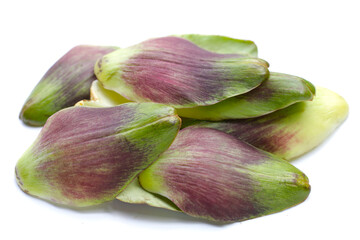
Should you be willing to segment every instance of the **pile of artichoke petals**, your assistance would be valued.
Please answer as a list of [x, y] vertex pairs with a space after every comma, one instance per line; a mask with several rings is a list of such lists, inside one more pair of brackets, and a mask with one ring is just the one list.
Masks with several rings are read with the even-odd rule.
[[323, 87], [316, 87], [310, 82], [300, 77], [270, 71], [268, 62], [257, 57], [257, 46], [251, 41], [235, 39], [222, 36], [189, 34], [150, 39], [126, 48], [81, 45], [73, 48], [54, 64], [43, 77], [27, 99], [20, 113], [20, 119], [30, 126], [43, 126], [39, 136], [19, 160], [15, 168], [17, 183], [24, 192], [54, 203], [76, 207], [96, 205], [116, 199], [130, 203], [143, 203], [153, 206], [181, 212], [199, 218], [220, 222], [242, 221], [281, 211], [305, 201], [310, 192], [309, 180], [305, 174], [292, 165], [290, 161], [313, 149], [328, 137], [347, 117], [348, 105], [341, 96]]

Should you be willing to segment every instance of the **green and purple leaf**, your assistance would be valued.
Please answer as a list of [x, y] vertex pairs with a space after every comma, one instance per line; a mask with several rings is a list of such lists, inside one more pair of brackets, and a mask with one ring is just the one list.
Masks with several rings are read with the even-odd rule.
[[317, 87], [316, 90], [317, 94], [312, 101], [300, 102], [286, 108], [261, 117], [251, 119], [229, 120], [215, 122], [190, 119], [183, 119], [183, 128], [190, 126], [203, 128], [204, 127], [216, 129], [227, 133], [258, 148], [267, 151], [287, 160], [293, 159], [309, 151], [317, 146], [327, 138], [346, 118], [348, 114], [348, 105], [342, 97], [335, 93], [325, 88]]
[[31, 93], [24, 105], [20, 114], [20, 119], [26, 124], [34, 126], [42, 126], [51, 115], [64, 108], [72, 106], [80, 100], [89, 98], [89, 91], [91, 84], [96, 78], [93, 70], [95, 62], [104, 55], [109, 53], [117, 49], [117, 47], [99, 46], [92, 46], [80, 45], [73, 48], [55, 63], [46, 73]]
[[270, 72], [270, 77], [266, 80], [258, 87], [247, 93], [230, 98], [213, 105], [179, 109], [178, 114], [183, 117], [205, 120], [218, 121], [228, 119], [238, 119], [258, 117], [275, 111], [284, 108], [297, 102], [312, 100], [315, 93], [315, 87], [309, 82], [299, 77], [286, 74]]
[[155, 160], [169, 147], [178, 132], [180, 121], [173, 108], [155, 103], [126, 103], [116, 107], [102, 108], [73, 107], [62, 110], [50, 117], [34, 143], [23, 155], [16, 165], [17, 181], [22, 190], [30, 194], [56, 203], [74, 206], [89, 206], [112, 200], [144, 169]]
[[211, 35], [189, 34], [182, 35], [174, 35], [176, 36], [190, 41], [200, 47], [208, 51], [214, 52], [222, 54], [237, 54], [246, 56], [251, 57], [257, 57], [258, 52], [256, 44], [253, 41], [237, 39], [228, 37], [216, 35]]
[[161, 195], [169, 199], [184, 212], [192, 216], [215, 221], [226, 222], [241, 221], [281, 211], [304, 201], [310, 193], [310, 187], [307, 177], [299, 170], [287, 162], [271, 154], [258, 149], [237, 139], [230, 135], [217, 130], [206, 128], [193, 128], [189, 127], [180, 131], [173, 144], [153, 164], [139, 175], [140, 184], [148, 191]]
[[187, 40], [176, 37], [163, 37], [149, 40], [128, 48], [116, 50], [100, 59], [95, 66], [95, 73], [98, 79], [106, 89], [113, 90], [129, 100], [137, 102], [154, 102], [161, 103], [178, 108], [201, 106], [214, 104], [231, 97], [248, 92], [261, 84], [269, 75], [267, 62], [257, 58], [250, 58], [237, 54], [220, 54], [207, 51]]

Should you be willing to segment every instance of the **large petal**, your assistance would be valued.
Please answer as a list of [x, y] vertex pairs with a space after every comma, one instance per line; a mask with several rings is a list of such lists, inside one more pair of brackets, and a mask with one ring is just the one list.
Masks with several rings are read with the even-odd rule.
[[184, 212], [192, 216], [223, 222], [240, 221], [249, 219], [281, 211], [304, 201], [310, 192], [310, 187], [307, 177], [299, 170], [287, 162], [268, 153], [260, 150], [218, 130], [203, 128], [190, 128], [181, 130], [171, 147], [161, 155], [159, 159], [139, 175], [140, 184], [148, 191], [162, 195], [168, 198], [173, 202]]
[[[251, 118], [265, 115], [298, 102], [312, 100], [315, 94], [315, 87], [309, 82], [302, 78], [286, 74], [278, 73], [270, 73], [270, 77], [266, 80], [257, 88], [247, 93], [227, 99], [216, 104], [207, 106], [202, 106], [190, 108], [179, 108], [177, 111], [180, 116], [184, 117], [204, 120], [217, 121], [229, 119], [236, 119]], [[130, 101], [113, 91], [105, 89], [99, 81], [94, 81], [91, 88], [91, 100], [100, 102], [105, 106], [114, 106]]]
[[317, 94], [312, 101], [297, 103], [289, 107], [261, 117], [252, 119], [235, 120], [231, 120], [216, 122], [202, 121], [191, 119], [183, 119], [183, 123], [182, 127], [192, 126], [213, 128], [230, 134], [239, 139], [259, 148], [272, 153], [287, 160], [293, 159], [311, 150], [322, 142], [345, 120], [348, 114], [348, 105], [342, 97], [335, 93], [325, 88], [317, 87], [316, 90]]
[[180, 120], [175, 113], [173, 108], [159, 104], [151, 103], [128, 103], [109, 108], [98, 108], [76, 107], [64, 109], [50, 117], [34, 143], [24, 154], [16, 165], [16, 173], [19, 186], [27, 193], [57, 203], [74, 206], [85, 206], [97, 204], [114, 199], [135, 177], [169, 147], [176, 135], [180, 125]]
[[51, 115], [60, 110], [66, 107], [72, 106], [80, 100], [89, 98], [89, 91], [91, 83], [96, 79], [93, 69], [95, 62], [104, 55], [117, 49], [116, 47], [98, 46], [91, 46], [81, 45], [73, 48], [55, 63], [46, 73], [34, 89], [26, 101], [20, 113], [20, 119], [29, 125], [38, 126], [42, 126]]
[[183, 117], [215, 121], [230, 119], [238, 119], [258, 117], [275, 111], [284, 108], [297, 102], [311, 100], [315, 94], [315, 87], [309, 82], [299, 77], [286, 74], [271, 72], [269, 78], [258, 87], [247, 93], [230, 98], [213, 105], [179, 109], [178, 114]]
[[268, 63], [258, 58], [248, 58], [235, 54], [219, 54], [207, 51], [184, 39], [176, 37], [167, 37], [149, 40], [128, 48], [116, 50], [100, 59], [95, 66], [95, 74], [106, 89], [115, 91], [129, 100], [139, 102], [154, 102], [166, 104], [178, 108], [210, 105], [234, 96], [245, 93], [255, 88], [268, 78]]

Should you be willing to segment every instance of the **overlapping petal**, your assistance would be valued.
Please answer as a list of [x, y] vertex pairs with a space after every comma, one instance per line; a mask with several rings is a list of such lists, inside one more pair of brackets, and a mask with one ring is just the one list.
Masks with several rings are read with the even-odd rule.
[[235, 119], [252, 118], [262, 116], [291, 105], [298, 102], [312, 100], [315, 94], [315, 87], [309, 82], [302, 78], [286, 74], [271, 72], [269, 78], [258, 87], [247, 93], [233, 97], [212, 105], [189, 108], [183, 108], [178, 110], [178, 114], [183, 117], [215, 121], [230, 119]]
[[187, 40], [177, 37], [163, 37], [149, 40], [128, 48], [120, 49], [106, 55], [98, 61], [95, 67], [95, 74], [104, 87], [115, 92], [132, 101], [139, 102], [157, 102], [179, 108], [209, 105], [214, 104], [230, 97], [245, 93], [257, 87], [269, 77], [268, 63], [261, 59], [244, 57], [237, 54], [220, 54], [207, 51]]
[[80, 100], [89, 98], [89, 89], [91, 84], [96, 78], [93, 69], [95, 63], [100, 57], [117, 49], [116, 47], [79, 45], [73, 48], [55, 63], [46, 73], [31, 93], [24, 105], [20, 114], [20, 119], [28, 125], [38, 126], [42, 126], [51, 115], [64, 108], [72, 106]]
[[215, 35], [188, 34], [181, 35], [175, 35], [188, 40], [200, 47], [208, 51], [214, 52], [222, 54], [238, 54], [250, 57], [257, 57], [258, 53], [257, 46], [253, 41], [249, 40], [245, 40], [232, 38], [223, 36]]
[[307, 177], [299, 170], [287, 162], [268, 153], [260, 150], [229, 135], [217, 130], [206, 128], [193, 128], [189, 127], [180, 131], [173, 144], [153, 164], [139, 175], [140, 184], [148, 191], [167, 197], [184, 212], [192, 216], [223, 222], [241, 221], [277, 212], [288, 208], [305, 200], [310, 192], [310, 187]]
[[74, 206], [85, 206], [97, 204], [114, 199], [135, 177], [169, 147], [176, 135], [180, 126], [180, 121], [173, 108], [159, 104], [151, 103], [127, 103], [116, 107], [104, 108], [72, 107], [62, 110], [50, 117], [34, 143], [23, 155], [16, 165], [16, 173], [19, 186], [27, 193], [57, 203]]
[[312, 101], [308, 101], [297, 103], [289, 107], [261, 117], [251, 119], [229, 120], [215, 122], [190, 119], [183, 119], [183, 123], [182, 127], [192, 126], [213, 128], [227, 133], [256, 147], [272, 153], [287, 160], [293, 159], [311, 150], [322, 142], [345, 120], [348, 114], [348, 105], [344, 99], [333, 91], [320, 87], [316, 87], [317, 94]]

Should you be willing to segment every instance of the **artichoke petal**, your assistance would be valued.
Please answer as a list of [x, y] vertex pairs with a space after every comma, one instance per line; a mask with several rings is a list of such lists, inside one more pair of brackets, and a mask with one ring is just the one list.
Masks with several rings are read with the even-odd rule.
[[30, 194], [56, 203], [73, 206], [89, 206], [112, 200], [144, 169], [155, 160], [164, 151], [168, 148], [178, 132], [180, 121], [173, 108], [159, 104], [151, 103], [126, 103], [116, 107], [104, 108], [73, 107], [62, 110], [50, 117], [32, 146], [25, 152], [16, 165], [16, 173], [18, 184], [22, 190]]
[[184, 39], [176, 37], [165, 37], [146, 41], [128, 48], [120, 49], [104, 56], [95, 65], [95, 73], [98, 79], [106, 89], [113, 90], [129, 100], [137, 102], [157, 102], [179, 108], [210, 105], [234, 96], [245, 93], [255, 88], [269, 77], [268, 63], [258, 58], [251, 58], [236, 54], [220, 54], [207, 51]]
[[80, 45], [73, 48], [57, 61], [45, 74], [33, 90], [23, 106], [19, 117], [26, 124], [34, 126], [42, 126], [51, 115], [64, 108], [72, 106], [80, 100], [89, 98], [89, 90], [91, 83], [97, 78], [94, 74], [93, 67], [95, 63], [100, 57], [117, 49], [116, 47]]
[[270, 72], [270, 77], [259, 86], [250, 92], [227, 99], [213, 105], [179, 109], [178, 114], [183, 117], [215, 121], [230, 119], [237, 119], [250, 118], [262, 116], [291, 105], [298, 102], [312, 100], [315, 93], [315, 87], [309, 82], [302, 78], [286, 74]]
[[138, 176], [141, 186], [148, 191], [161, 195], [169, 199], [185, 213], [192, 216], [220, 222], [226, 222], [241, 221], [281, 211], [304, 201], [310, 193], [310, 186], [307, 177], [299, 170], [287, 162], [271, 154], [258, 149], [235, 138], [230, 135], [217, 130], [205, 128], [194, 128], [190, 127], [180, 131], [173, 144], [149, 167]]
[[349, 108], [347, 102], [340, 96], [334, 92], [325, 88], [316, 87], [316, 95], [312, 101], [301, 102], [267, 115], [252, 119], [227, 120], [217, 122], [205, 121], [190, 119], [183, 119], [183, 128], [188, 126], [205, 127], [216, 129], [227, 133], [256, 147], [274, 154], [287, 160], [291, 160], [306, 153], [316, 147], [328, 137], [347, 117]]
[[190, 41], [200, 47], [208, 51], [214, 52], [222, 54], [238, 54], [250, 57], [257, 57], [258, 53], [258, 50], [256, 45], [253, 41], [247, 40], [236, 39], [228, 37], [216, 35], [212, 35], [190, 34], [184, 34], [182, 35], [174, 35], [176, 36]]

